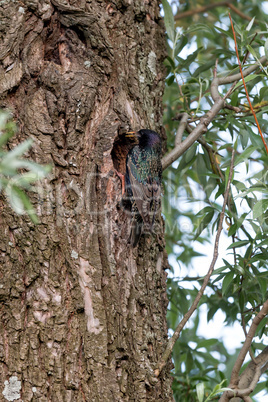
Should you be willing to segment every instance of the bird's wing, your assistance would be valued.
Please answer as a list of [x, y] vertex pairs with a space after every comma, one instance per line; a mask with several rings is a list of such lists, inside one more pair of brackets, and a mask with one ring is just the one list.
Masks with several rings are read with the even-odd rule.
[[130, 157], [127, 164], [128, 166], [129, 178], [134, 199], [137, 206], [139, 212], [146, 226], [149, 226], [144, 229], [151, 230], [154, 220], [156, 212], [159, 207], [160, 201], [161, 189], [159, 181], [157, 179], [153, 179], [149, 177], [145, 178], [145, 179], [141, 177], [142, 175], [141, 169], [143, 168], [143, 174], [145, 170], [145, 166], [141, 167], [137, 160], [133, 161]]

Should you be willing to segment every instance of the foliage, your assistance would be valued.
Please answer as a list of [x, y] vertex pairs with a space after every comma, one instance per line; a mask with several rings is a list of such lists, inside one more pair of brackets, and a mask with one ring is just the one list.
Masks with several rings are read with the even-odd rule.
[[[166, 240], [170, 261], [178, 262], [171, 267], [171, 274], [168, 283], [169, 301], [168, 323], [172, 332], [188, 308], [199, 290], [203, 278], [189, 276], [186, 283], [182, 278], [174, 278], [175, 265], [188, 269], [194, 266], [194, 259], [202, 255], [195, 246], [199, 244], [204, 248], [210, 242], [217, 227], [230, 166], [231, 151], [235, 148], [235, 169], [226, 213], [225, 230], [230, 243], [220, 267], [216, 269], [201, 303], [206, 305], [208, 322], [220, 309], [225, 315], [228, 326], [238, 321], [246, 330], [268, 296], [268, 242], [267, 238], [268, 220], [267, 176], [268, 158], [248, 103], [242, 81], [238, 80], [227, 100], [227, 107], [222, 109], [208, 127], [208, 131], [202, 137], [203, 141], [192, 146], [164, 172], [165, 192], [163, 206], [166, 222]], [[166, 0], [163, 3], [167, 36], [168, 57], [165, 62], [167, 73], [164, 101], [165, 112], [164, 121], [168, 137], [168, 150], [173, 149], [181, 112], [188, 112], [188, 124], [193, 128], [210, 109], [213, 102], [211, 95], [211, 84], [215, 73], [219, 77], [226, 77], [239, 72], [233, 37], [228, 16], [229, 10], [223, 7], [212, 8], [207, 14], [197, 13], [182, 19], [176, 19], [182, 12], [206, 5], [202, 0], [196, 2], [172, 3], [173, 10]], [[189, 328], [185, 329], [176, 344], [173, 354], [174, 364], [174, 395], [178, 401], [210, 400], [215, 394], [215, 387], [222, 388], [223, 380], [229, 379], [235, 356], [231, 356], [221, 340], [205, 339], [197, 335], [200, 316], [199, 310]], [[238, 43], [240, 59], [244, 69], [260, 60], [261, 56], [268, 53], [268, 33], [261, 1], [251, 2], [245, 0], [234, 4], [241, 11], [241, 15], [231, 11]], [[261, 66], [246, 77], [247, 88], [260, 125], [264, 133], [267, 126], [268, 100], [267, 69], [266, 64]], [[267, 319], [263, 319], [257, 329], [255, 342], [251, 346], [257, 356], [264, 347], [263, 343], [267, 334]], [[221, 97], [226, 94], [231, 84], [220, 86]], [[261, 381], [255, 391], [265, 389], [266, 381]], [[245, 20], [243, 13], [251, 17], [251, 21]], [[186, 129], [182, 139], [186, 138], [188, 134]], [[177, 7], [174, 18], [172, 12]]]
[[29, 139], [21, 143], [13, 149], [8, 151], [4, 150], [4, 149], [9, 139], [16, 133], [16, 126], [10, 115], [4, 111], [0, 111], [0, 190], [6, 197], [10, 205], [17, 214], [22, 214], [27, 213], [34, 223], [38, 223], [38, 219], [33, 206], [26, 192], [38, 190], [33, 184], [47, 175], [50, 170], [50, 166], [42, 166], [27, 159], [23, 159], [22, 157], [30, 148], [32, 146], [33, 140]]

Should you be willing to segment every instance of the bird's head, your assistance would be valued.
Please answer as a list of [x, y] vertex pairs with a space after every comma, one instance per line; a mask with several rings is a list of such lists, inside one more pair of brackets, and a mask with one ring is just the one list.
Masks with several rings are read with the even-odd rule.
[[130, 138], [135, 141], [136, 145], [137, 143], [142, 148], [158, 146], [161, 146], [161, 139], [160, 137], [155, 131], [147, 129], [142, 129], [138, 131], [126, 132], [126, 137]]
[[125, 136], [126, 137], [130, 139], [132, 142], [133, 140], [134, 145], [139, 144], [139, 139], [138, 135], [136, 131], [130, 131], [126, 133]]

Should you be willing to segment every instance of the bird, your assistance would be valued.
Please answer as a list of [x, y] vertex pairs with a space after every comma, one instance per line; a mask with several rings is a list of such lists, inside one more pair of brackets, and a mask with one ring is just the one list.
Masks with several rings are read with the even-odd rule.
[[141, 129], [138, 131], [127, 132], [126, 136], [136, 140], [136, 144], [129, 152], [126, 159], [125, 192], [131, 204], [131, 230], [128, 242], [135, 248], [138, 243], [142, 233], [152, 233], [156, 215], [160, 207], [161, 195], [162, 168], [161, 161], [162, 146], [161, 141], [161, 137], [154, 131], [147, 129]]

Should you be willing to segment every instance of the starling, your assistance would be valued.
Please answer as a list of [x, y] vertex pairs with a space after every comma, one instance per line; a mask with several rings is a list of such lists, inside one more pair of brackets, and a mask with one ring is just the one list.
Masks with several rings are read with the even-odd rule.
[[125, 136], [133, 137], [137, 140], [137, 144], [128, 152], [126, 163], [126, 194], [131, 203], [131, 213], [132, 217], [131, 230], [129, 242], [134, 248], [136, 246], [142, 233], [152, 233], [154, 222], [156, 214], [160, 206], [162, 172], [161, 157], [161, 138], [156, 132], [146, 129], [142, 129], [137, 132], [130, 132]]

